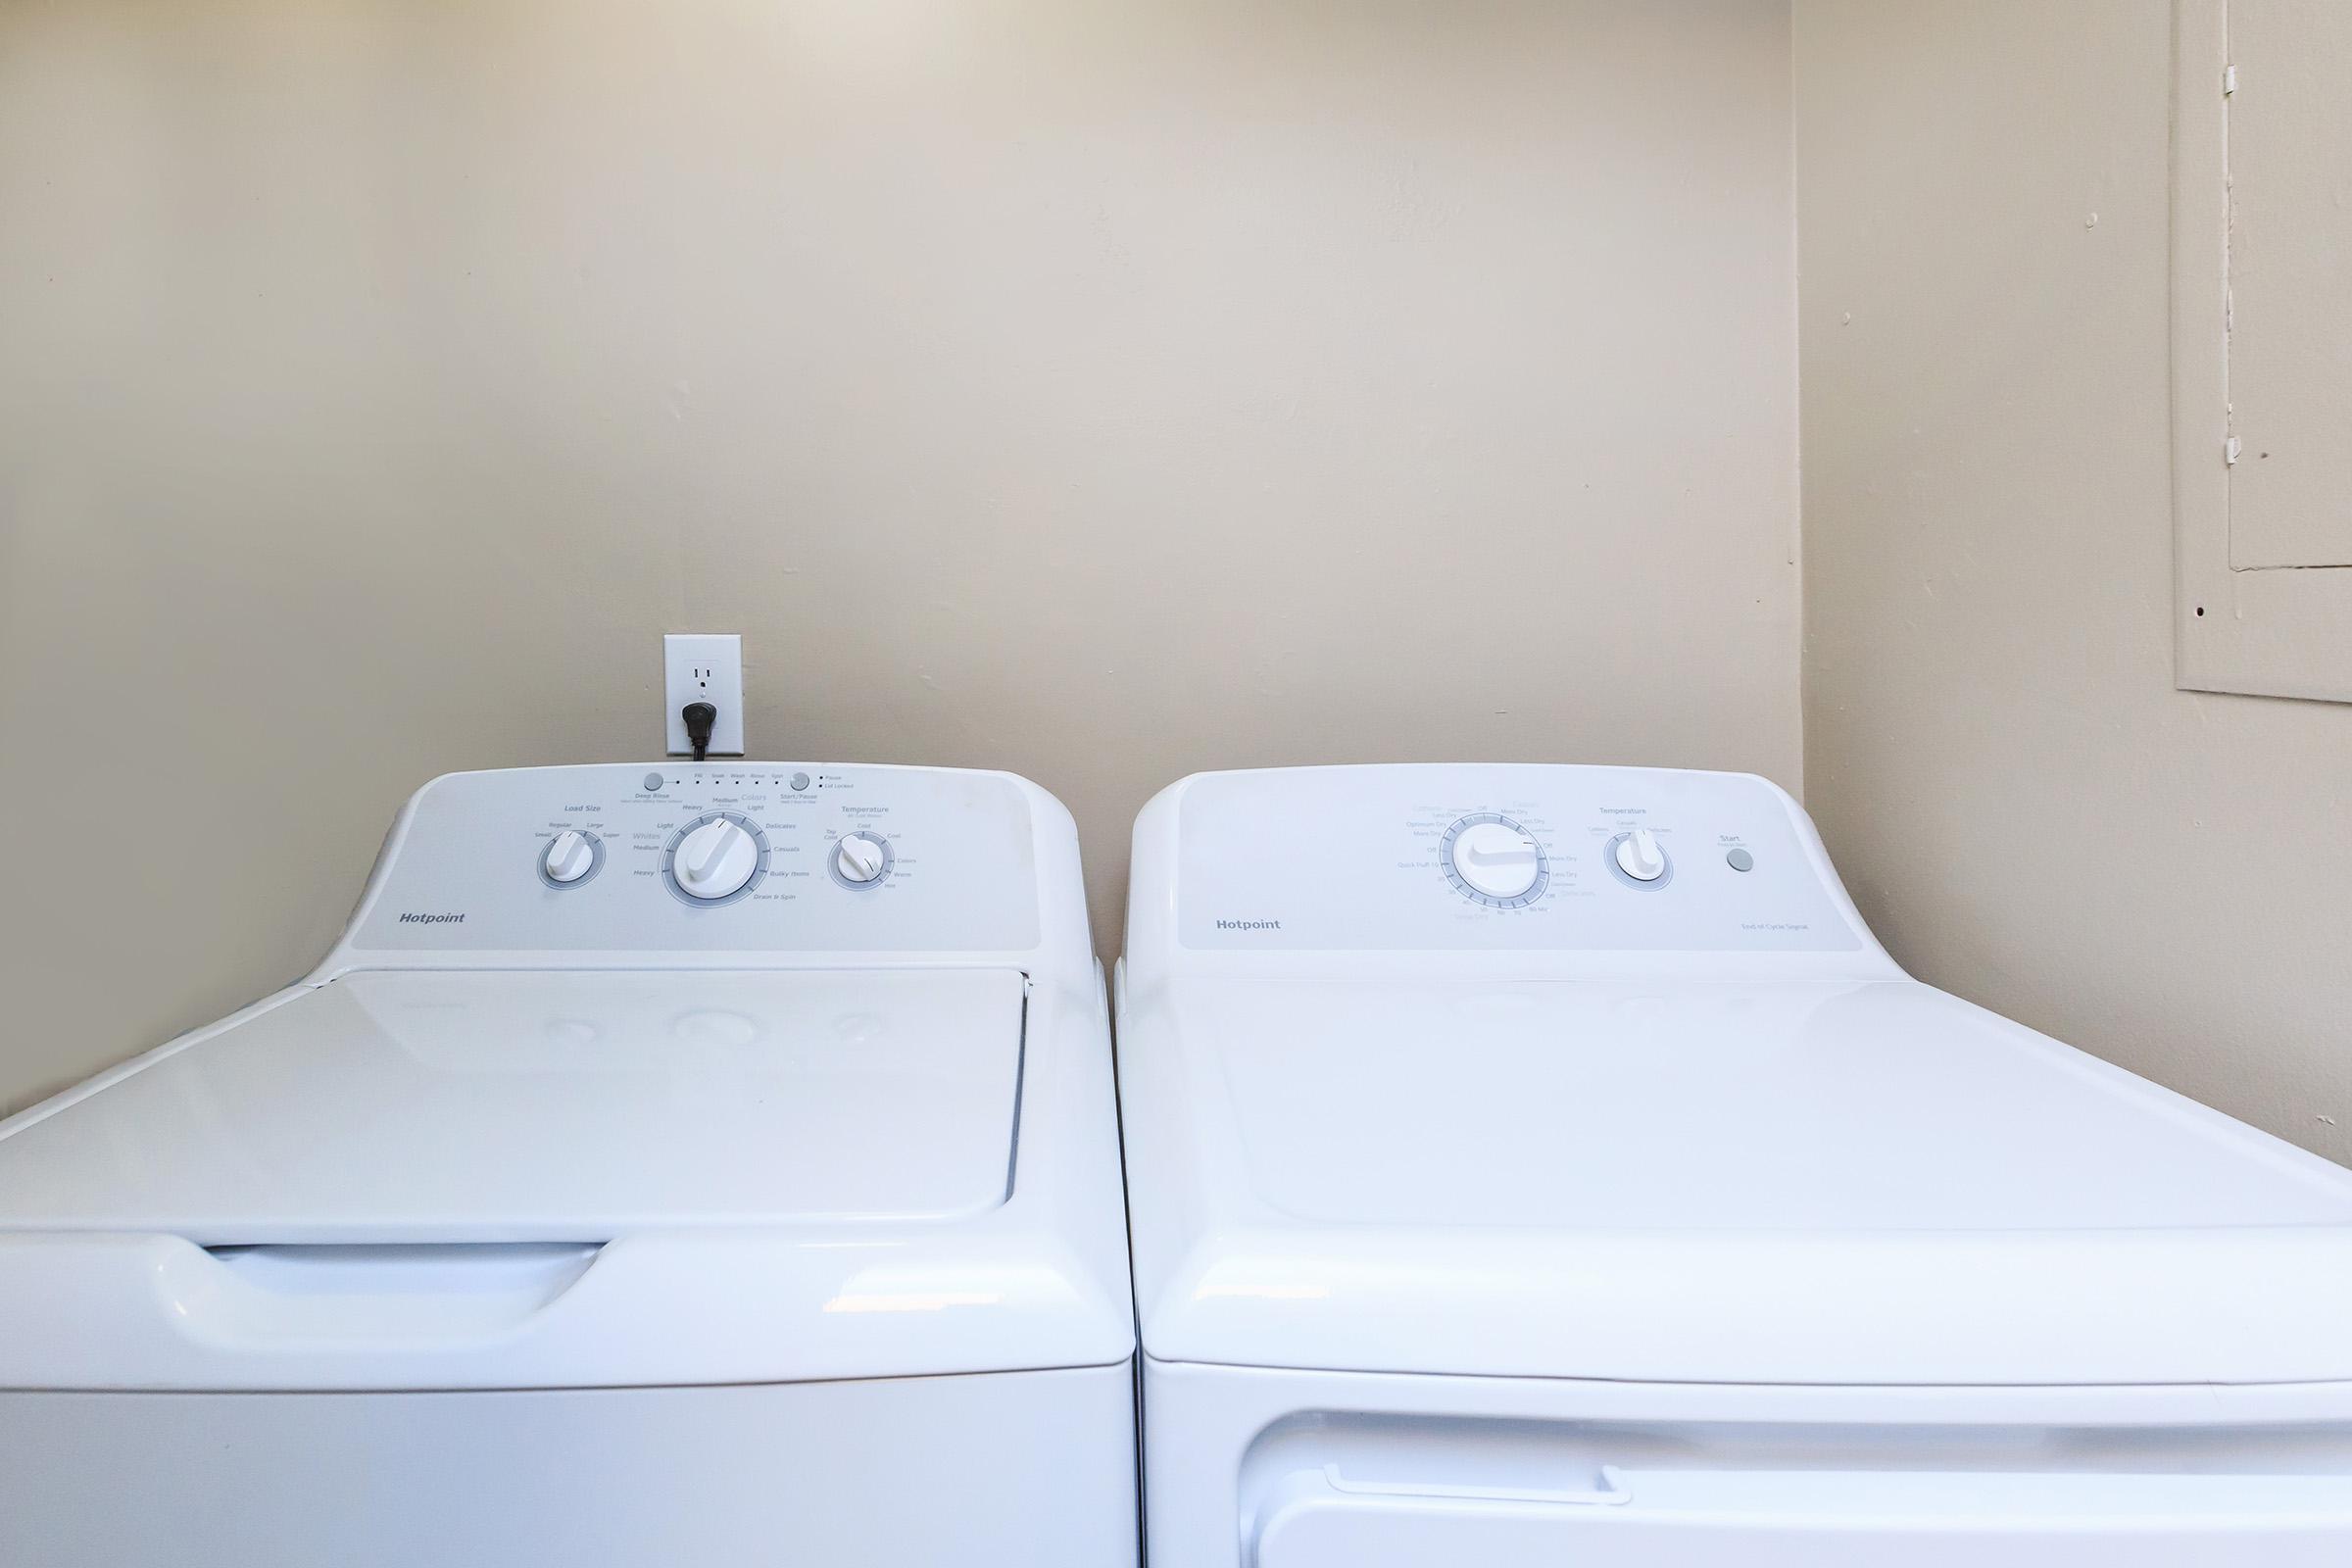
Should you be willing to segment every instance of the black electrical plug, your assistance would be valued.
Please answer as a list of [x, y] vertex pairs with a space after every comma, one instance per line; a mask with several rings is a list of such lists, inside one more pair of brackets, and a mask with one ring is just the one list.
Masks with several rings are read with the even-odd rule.
[[681, 710], [681, 715], [692, 750], [693, 760], [699, 762], [706, 760], [717, 713], [715, 707], [710, 703], [700, 701], [686, 705]]

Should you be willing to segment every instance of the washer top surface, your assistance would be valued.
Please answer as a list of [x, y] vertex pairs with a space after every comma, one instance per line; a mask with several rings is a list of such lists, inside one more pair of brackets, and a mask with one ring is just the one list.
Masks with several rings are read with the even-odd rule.
[[348, 975], [200, 1041], [0, 1139], [0, 1230], [168, 1233], [203, 1246], [607, 1241], [636, 1231], [692, 1226], [897, 1223], [970, 1217], [1005, 1200], [1021, 1056], [1022, 980], [1009, 970], [894, 972], [372, 972]]

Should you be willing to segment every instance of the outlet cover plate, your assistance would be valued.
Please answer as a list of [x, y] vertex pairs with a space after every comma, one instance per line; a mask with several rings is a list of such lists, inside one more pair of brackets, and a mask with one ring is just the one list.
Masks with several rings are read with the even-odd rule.
[[664, 637], [664, 684], [666, 755], [676, 758], [693, 755], [682, 715], [684, 707], [697, 701], [709, 701], [717, 710], [708, 755], [740, 757], [745, 755], [744, 704], [740, 634], [669, 634]]

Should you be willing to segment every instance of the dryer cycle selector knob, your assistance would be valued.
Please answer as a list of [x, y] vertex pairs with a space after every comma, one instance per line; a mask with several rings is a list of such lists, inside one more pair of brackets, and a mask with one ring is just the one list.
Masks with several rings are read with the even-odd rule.
[[1525, 906], [1542, 897], [1547, 883], [1547, 861], [1539, 840], [1523, 824], [1495, 813], [1483, 813], [1458, 820], [1445, 835], [1442, 866], [1457, 889], [1478, 904], [1506, 908]]
[[1450, 852], [1454, 869], [1464, 882], [1480, 893], [1494, 898], [1514, 898], [1533, 885], [1539, 865], [1539, 851], [1533, 839], [1519, 829], [1500, 823], [1478, 823], [1456, 835]]
[[576, 884], [594, 869], [598, 858], [596, 842], [591, 836], [577, 830], [566, 829], [557, 833], [542, 857], [541, 869], [547, 881], [558, 886]]
[[675, 843], [670, 856], [669, 873], [676, 889], [690, 899], [706, 903], [725, 900], [745, 890], [759, 871], [763, 845], [748, 821], [727, 813], [705, 818], [685, 831]]
[[1614, 858], [1618, 868], [1626, 876], [1639, 883], [1655, 883], [1668, 871], [1668, 860], [1650, 829], [1636, 827], [1620, 836], [1614, 843]]
[[878, 884], [890, 869], [893, 857], [887, 841], [875, 833], [860, 831], [844, 835], [837, 844], [832, 862], [835, 877], [845, 885], [861, 888]]

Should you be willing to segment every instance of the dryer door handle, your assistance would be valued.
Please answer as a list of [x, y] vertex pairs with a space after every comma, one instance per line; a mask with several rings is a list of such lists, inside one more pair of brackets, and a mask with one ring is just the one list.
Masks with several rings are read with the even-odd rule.
[[1517, 1487], [1497, 1488], [1414, 1482], [1402, 1483], [1376, 1482], [1347, 1479], [1336, 1464], [1324, 1465], [1324, 1477], [1333, 1491], [1366, 1496], [1436, 1497], [1483, 1501], [1536, 1502], [1587, 1506], [1620, 1506], [1632, 1502], [1634, 1494], [1625, 1473], [1612, 1464], [1598, 1467], [1596, 1485], [1589, 1488], [1554, 1489]]

